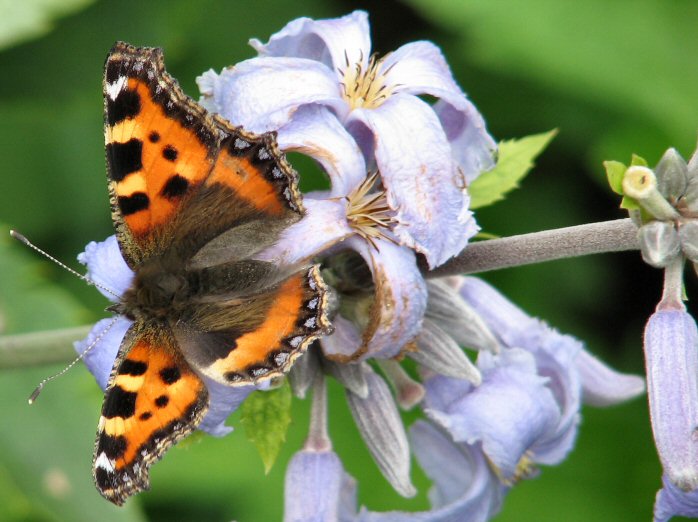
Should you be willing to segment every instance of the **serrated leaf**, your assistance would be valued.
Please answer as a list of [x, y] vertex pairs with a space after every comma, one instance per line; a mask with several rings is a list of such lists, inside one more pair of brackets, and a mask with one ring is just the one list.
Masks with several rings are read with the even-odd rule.
[[622, 183], [624, 175], [627, 169], [626, 165], [617, 161], [610, 160], [602, 162], [606, 171], [607, 179], [610, 187], [616, 194], [623, 195]]
[[504, 199], [505, 194], [518, 187], [520, 182], [534, 165], [533, 161], [545, 148], [557, 133], [556, 129], [548, 132], [524, 137], [517, 140], [506, 140], [499, 143], [499, 158], [495, 167], [491, 170], [480, 175], [476, 180], [472, 182], [468, 189], [471, 199], [470, 208], [474, 209], [483, 207]]
[[241, 408], [241, 423], [245, 431], [246, 436], [256, 447], [264, 464], [266, 474], [270, 471], [286, 438], [286, 433], [291, 420], [290, 412], [292, 397], [290, 387], [286, 381], [276, 389], [268, 391], [257, 391], [253, 393], [246, 399]]
[[642, 157], [635, 154], [632, 154], [631, 162], [630, 165], [633, 166], [641, 166], [648, 167], [648, 164], [646, 160]]

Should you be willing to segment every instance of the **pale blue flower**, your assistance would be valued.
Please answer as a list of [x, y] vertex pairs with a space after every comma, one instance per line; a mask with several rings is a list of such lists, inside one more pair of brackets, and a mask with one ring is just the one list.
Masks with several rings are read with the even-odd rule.
[[356, 506], [356, 481], [345, 472], [338, 456], [332, 450], [316, 451], [303, 449], [293, 456], [286, 470], [284, 498], [285, 497], [284, 522], [347, 522], [355, 520]]
[[[338, 315], [333, 322], [335, 333], [320, 340], [324, 353], [330, 357], [361, 359], [368, 357], [390, 358], [396, 356], [419, 332], [426, 307], [426, 284], [416, 262], [416, 255], [410, 248], [398, 244], [392, 232], [392, 213], [385, 207], [382, 192], [367, 179], [366, 163], [354, 139], [325, 107], [301, 107], [292, 121], [279, 131], [279, 144], [283, 148], [304, 153], [315, 159], [323, 166], [331, 180], [330, 192], [304, 194], [306, 215], [302, 220], [286, 229], [276, 244], [258, 255], [262, 259], [282, 264], [293, 264], [318, 255], [328, 255], [343, 250], [353, 250], [361, 256], [371, 272], [375, 286], [371, 312], [377, 319], [362, 327]], [[477, 229], [471, 219], [470, 226], [473, 233]]]
[[403, 512], [387, 512], [383, 513], [371, 512], [364, 508], [359, 512], [359, 522], [485, 522], [497, 514], [508, 489], [493, 472], [484, 454], [478, 446], [456, 443], [430, 423], [418, 420], [410, 429], [410, 436], [414, 452], [419, 464], [434, 484], [428, 496], [432, 507], [429, 511], [409, 513]]
[[[76, 352], [81, 353], [95, 343], [84, 358], [85, 363], [102, 389], [106, 388], [112, 368], [122, 341], [133, 321], [119, 315], [114, 319], [104, 319], [96, 323], [85, 339], [75, 343]], [[87, 276], [92, 280], [104, 286], [119, 296], [131, 286], [134, 274], [124, 260], [115, 237], [111, 236], [102, 243], [92, 242], [87, 245], [85, 252], [78, 256], [78, 260], [87, 266]], [[214, 436], [222, 436], [233, 430], [224, 424], [228, 417], [256, 387], [255, 386], [231, 387], [217, 383], [203, 376], [203, 378], [209, 392], [209, 410], [199, 426], [200, 429]], [[99, 290], [112, 301], [116, 300], [115, 295]]]
[[698, 439], [696, 431], [698, 424], [698, 330], [694, 319], [684, 309], [659, 309], [649, 319], [645, 330], [644, 345], [650, 414], [656, 447], [664, 470], [663, 489], [658, 493], [655, 508], [655, 521], [666, 521], [674, 515], [698, 517]]
[[[232, 122], [255, 132], [278, 131], [281, 137], [285, 126], [296, 118], [299, 108], [311, 105], [326, 106], [356, 140], [371, 166], [375, 163], [386, 191], [388, 205], [395, 213], [394, 232], [400, 243], [424, 254], [433, 268], [461, 251], [473, 233], [466, 185], [494, 165], [495, 144], [487, 132], [481, 116], [456, 83], [440, 50], [428, 41], [413, 42], [380, 59], [372, 57], [367, 14], [361, 10], [341, 18], [325, 20], [297, 19], [272, 36], [267, 45], [253, 39], [250, 43], [261, 56], [240, 63], [218, 75], [211, 70], [198, 79], [204, 105]], [[433, 107], [417, 96], [428, 95], [440, 99]], [[319, 135], [308, 135], [309, 147]]]

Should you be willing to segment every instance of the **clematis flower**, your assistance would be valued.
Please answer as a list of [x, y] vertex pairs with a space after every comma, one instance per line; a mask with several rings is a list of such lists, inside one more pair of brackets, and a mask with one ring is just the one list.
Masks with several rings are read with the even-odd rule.
[[[316, 256], [351, 250], [362, 258], [372, 275], [373, 289], [363, 294], [366, 312], [357, 316], [355, 312], [361, 308], [355, 300], [350, 310], [353, 317], [346, 317], [348, 307], [340, 308], [340, 313], [333, 322], [335, 333], [322, 339], [321, 343], [326, 356], [339, 361], [362, 360], [368, 357], [387, 358], [396, 356], [419, 332], [426, 307], [426, 283], [417, 265], [415, 253], [410, 248], [398, 244], [392, 230], [394, 219], [392, 211], [387, 206], [385, 192], [378, 184], [375, 176], [368, 176], [365, 161], [355, 141], [326, 107], [304, 107], [299, 109], [294, 119], [278, 132], [279, 145], [284, 150], [301, 152], [317, 160], [325, 169], [331, 180], [331, 191], [310, 193], [303, 196], [307, 214], [302, 220], [286, 229], [277, 243], [259, 255], [261, 259], [289, 265]], [[468, 229], [473, 231], [477, 228], [471, 218]], [[344, 265], [334, 267], [341, 271], [347, 269]], [[356, 260], [348, 260], [349, 265], [356, 265]]]
[[[584, 387], [582, 382], [593, 369], [600, 369], [603, 376], [612, 378], [617, 374], [589, 355], [579, 356], [584, 353], [582, 344], [572, 337], [560, 334], [540, 321], [527, 315], [494, 289], [477, 278], [449, 278], [450, 286], [475, 310], [497, 338], [502, 348], [498, 354], [482, 350], [478, 357], [478, 367], [482, 375], [482, 383], [478, 386], [441, 375], [426, 375], [425, 413], [435, 422], [448, 432], [456, 443], [482, 444], [482, 449], [505, 482], [511, 482], [530, 473], [534, 464], [554, 465], [562, 461], [573, 447], [576, 435]], [[618, 376], [617, 382], [596, 384], [599, 379], [587, 379], [586, 387], [597, 404], [612, 404], [639, 394], [644, 390], [642, 378], [631, 376]]]
[[[204, 106], [237, 124], [256, 132], [278, 131], [282, 135], [284, 126], [296, 119], [300, 108], [319, 105], [327, 108], [357, 141], [369, 165], [376, 164], [385, 192], [387, 205], [395, 213], [394, 233], [399, 242], [425, 255], [430, 267], [437, 266], [461, 251], [474, 232], [470, 223], [469, 201], [465, 187], [482, 172], [494, 166], [495, 143], [487, 132], [481, 116], [456, 83], [442, 54], [434, 44], [424, 41], [410, 43], [381, 58], [372, 55], [367, 12], [357, 11], [338, 19], [318, 20], [300, 18], [291, 22], [264, 44], [254, 38], [250, 43], [259, 53], [259, 57], [242, 62], [218, 75], [211, 70], [198, 79]], [[435, 105], [429, 105], [418, 96], [429, 95], [438, 99]]]
[[[133, 321], [118, 315], [113, 319], [104, 319], [96, 323], [84, 340], [75, 343], [75, 348], [78, 353], [83, 353], [90, 346], [90, 350], [83, 359], [88, 368], [102, 389], [106, 389], [112, 368], [122, 341]], [[87, 266], [87, 277], [113, 293], [100, 289], [103, 294], [113, 302], [129, 288], [134, 275], [123, 259], [115, 236], [111, 236], [101, 243], [92, 242], [86, 246], [85, 252], [78, 256], [78, 261]], [[225, 425], [226, 419], [244, 400], [251, 392], [258, 388], [254, 386], [229, 387], [202, 376], [209, 392], [209, 410], [198, 428], [214, 436], [224, 436], [233, 429]]]
[[664, 470], [663, 487], [657, 495], [655, 507], [655, 521], [667, 521], [674, 515], [698, 517], [698, 441], [695, 436], [698, 423], [698, 331], [694, 319], [683, 309], [658, 309], [650, 318], [646, 326], [644, 340], [650, 414], [656, 447]]
[[454, 443], [450, 438], [428, 422], [419, 420], [410, 429], [411, 440], [417, 460], [434, 484], [429, 494], [431, 507], [429, 511], [412, 513], [398, 512], [376, 513], [363, 508], [359, 515], [359, 522], [483, 522], [489, 520], [498, 513], [505, 495], [509, 488], [501, 483], [490, 467], [484, 454], [478, 446]]

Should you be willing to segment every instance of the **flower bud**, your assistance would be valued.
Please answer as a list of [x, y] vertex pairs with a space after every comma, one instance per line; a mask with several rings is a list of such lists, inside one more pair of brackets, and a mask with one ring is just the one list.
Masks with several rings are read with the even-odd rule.
[[688, 174], [686, 162], [674, 148], [669, 148], [664, 154], [656, 166], [654, 170], [657, 180], [657, 188], [664, 197], [677, 199], [685, 193], [688, 180]]
[[681, 245], [681, 249], [687, 258], [694, 262], [698, 262], [698, 222], [694, 221], [688, 221], [680, 225], [679, 232], [679, 237]]
[[638, 235], [643, 260], [648, 264], [659, 269], [665, 267], [681, 252], [681, 246], [678, 235], [672, 223], [660, 221], [653, 221], [639, 228]]

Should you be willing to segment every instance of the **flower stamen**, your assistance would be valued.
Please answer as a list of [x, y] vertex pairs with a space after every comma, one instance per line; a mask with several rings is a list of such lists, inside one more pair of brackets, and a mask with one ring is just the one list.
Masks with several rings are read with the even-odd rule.
[[345, 51], [345, 57], [346, 67], [337, 69], [342, 78], [340, 82], [343, 96], [349, 105], [351, 109], [362, 108], [376, 109], [394, 92], [394, 88], [385, 83], [386, 75], [395, 64], [382, 71], [382, 66], [387, 55], [379, 59], [374, 54], [370, 57], [367, 64], [363, 65], [363, 53], [355, 64], [351, 65]]
[[371, 244], [376, 249], [375, 239], [382, 237], [390, 241], [395, 242], [393, 238], [386, 234], [395, 221], [392, 210], [388, 204], [385, 190], [372, 191], [378, 177], [378, 171], [367, 177], [367, 178], [347, 196], [347, 219], [351, 227], [355, 230], [357, 234]]

